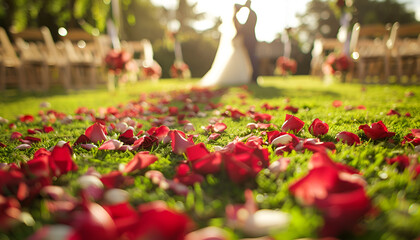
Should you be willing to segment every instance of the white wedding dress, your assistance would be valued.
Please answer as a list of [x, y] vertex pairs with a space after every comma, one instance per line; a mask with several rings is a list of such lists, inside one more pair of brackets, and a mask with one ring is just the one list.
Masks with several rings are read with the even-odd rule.
[[233, 20], [233, 13], [225, 17], [221, 26], [221, 36], [219, 46], [213, 63], [210, 69], [203, 77], [200, 82], [200, 86], [209, 87], [238, 86], [250, 83], [252, 74], [252, 66], [246, 49], [243, 43], [243, 40], [241, 36], [236, 36], [236, 31]]

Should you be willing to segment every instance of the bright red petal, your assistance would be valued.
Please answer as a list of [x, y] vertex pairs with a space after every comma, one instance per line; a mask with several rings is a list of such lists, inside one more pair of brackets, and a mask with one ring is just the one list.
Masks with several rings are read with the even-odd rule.
[[124, 171], [125, 173], [136, 171], [134, 170], [139, 170], [143, 169], [147, 167], [159, 159], [154, 155], [142, 153], [137, 153], [129, 163], [125, 166]]

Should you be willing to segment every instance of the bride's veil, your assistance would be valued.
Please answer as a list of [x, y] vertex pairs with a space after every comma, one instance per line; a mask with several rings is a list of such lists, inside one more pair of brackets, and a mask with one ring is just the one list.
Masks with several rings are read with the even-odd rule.
[[221, 35], [219, 45], [212, 65], [210, 69], [204, 76], [199, 83], [203, 86], [210, 86], [214, 84], [222, 73], [224, 68], [229, 60], [234, 51], [233, 47], [233, 43], [232, 41], [236, 35], [236, 31], [233, 19], [235, 13], [233, 4], [231, 7], [231, 11], [226, 14], [222, 17], [222, 23], [219, 29]]

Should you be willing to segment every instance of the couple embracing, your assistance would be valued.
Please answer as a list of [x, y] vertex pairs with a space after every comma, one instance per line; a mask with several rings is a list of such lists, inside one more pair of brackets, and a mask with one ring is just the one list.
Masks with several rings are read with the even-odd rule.
[[[258, 61], [255, 51], [257, 43], [255, 32], [255, 28], [257, 17], [255, 13], [250, 6], [252, 1], [248, 0], [244, 5], [235, 4], [232, 14], [223, 20], [220, 31], [221, 31], [221, 36], [219, 46], [213, 63], [211, 68], [201, 80], [200, 84], [203, 86], [226, 86], [243, 85], [253, 83], [257, 84], [258, 70]], [[244, 24], [239, 22], [237, 14], [239, 11], [247, 12], [247, 19]]]

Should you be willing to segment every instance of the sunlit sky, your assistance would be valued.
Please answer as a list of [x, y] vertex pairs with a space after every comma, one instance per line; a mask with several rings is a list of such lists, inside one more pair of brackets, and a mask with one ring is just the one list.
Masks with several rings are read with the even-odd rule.
[[[258, 41], [264, 41], [271, 42], [279, 33], [283, 32], [286, 27], [293, 27], [298, 26], [299, 22], [296, 18], [296, 14], [305, 12], [306, 8], [306, 4], [311, 0], [253, 0], [251, 6], [257, 14], [258, 17], [256, 29], [256, 33]], [[199, 30], [203, 30], [213, 26], [212, 20], [216, 17], [231, 13], [232, 9], [233, 3], [238, 3], [243, 4], [246, 0], [189, 0], [189, 3], [198, 2], [196, 10], [199, 12], [205, 12], [209, 19], [198, 23], [194, 26]], [[406, 3], [407, 8], [414, 11], [416, 13], [416, 17], [420, 22], [420, 0], [398, 0], [400, 2]], [[178, 3], [178, 0], [152, 0], [153, 4], [162, 5], [169, 9], [175, 9]]]

